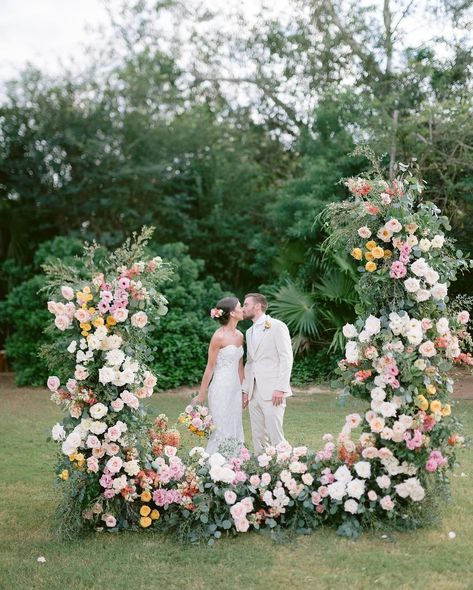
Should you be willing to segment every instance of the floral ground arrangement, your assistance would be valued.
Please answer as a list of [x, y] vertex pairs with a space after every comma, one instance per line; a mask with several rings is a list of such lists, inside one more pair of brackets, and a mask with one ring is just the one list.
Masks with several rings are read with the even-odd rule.
[[[157, 379], [145, 366], [152, 353], [146, 347], [146, 334], [167, 310], [159, 286], [171, 271], [161, 259], [145, 260], [146, 232], [97, 265], [97, 248], [86, 248], [86, 276], [77, 276], [61, 266], [50, 265], [51, 311], [58, 337], [54, 346], [44, 351], [53, 374], [47, 382], [54, 402], [65, 406], [68, 416], [53, 428], [52, 437], [61, 444], [57, 474], [65, 493], [59, 511], [61, 532], [69, 537], [87, 528], [114, 531], [130, 528], [173, 531], [183, 540], [212, 542], [225, 534], [237, 534], [252, 530], [291, 530], [308, 533], [325, 523], [336, 527], [339, 534], [355, 538], [364, 527], [414, 528], [430, 520], [441, 493], [448, 494], [448, 470], [454, 466], [456, 450], [463, 444], [459, 423], [451, 413], [449, 398], [453, 384], [448, 374], [454, 363], [470, 364], [467, 312], [448, 300], [448, 286], [468, 264], [445, 233], [449, 224], [433, 204], [421, 202], [423, 184], [407, 171], [389, 184], [378, 175], [346, 180], [352, 197], [347, 202], [331, 204], [324, 215], [331, 232], [329, 247], [342, 242], [359, 264], [360, 278], [357, 286], [360, 302], [356, 324], [345, 326], [346, 350], [338, 371], [345, 393], [367, 401], [367, 412], [348, 415], [339, 435], [325, 434], [323, 448], [314, 452], [303, 446], [268, 447], [263, 455], [254, 458], [245, 447], [235, 456], [207, 455], [202, 446], [193, 448], [186, 459], [178, 455], [180, 436], [163, 414], [151, 421], [143, 408], [143, 400], [152, 395]], [[208, 424], [193, 424], [199, 433], [208, 430]], [[206, 419], [200, 408], [195, 419]], [[185, 409], [191, 424], [192, 409]]]

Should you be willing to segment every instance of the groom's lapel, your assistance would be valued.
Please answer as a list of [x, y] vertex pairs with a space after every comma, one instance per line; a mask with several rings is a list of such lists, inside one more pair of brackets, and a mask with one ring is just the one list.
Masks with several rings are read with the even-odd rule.
[[[269, 330], [269, 328], [264, 328], [263, 326], [263, 330], [261, 336], [257, 345], [254, 351], [253, 350], [253, 355], [254, 357], [259, 349], [260, 349], [261, 345], [265, 338], [267, 333]], [[270, 322], [270, 318], [268, 315], [266, 321]]]

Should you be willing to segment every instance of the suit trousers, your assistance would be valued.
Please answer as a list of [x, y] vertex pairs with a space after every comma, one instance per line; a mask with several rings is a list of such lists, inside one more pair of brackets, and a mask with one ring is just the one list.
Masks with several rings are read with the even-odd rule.
[[259, 393], [255, 382], [253, 393], [249, 403], [249, 409], [252, 433], [254, 451], [256, 455], [262, 454], [266, 445], [270, 444], [274, 447], [281, 442], [285, 441], [283, 430], [283, 422], [286, 405], [286, 399], [278, 406], [274, 406], [272, 400], [263, 400]]

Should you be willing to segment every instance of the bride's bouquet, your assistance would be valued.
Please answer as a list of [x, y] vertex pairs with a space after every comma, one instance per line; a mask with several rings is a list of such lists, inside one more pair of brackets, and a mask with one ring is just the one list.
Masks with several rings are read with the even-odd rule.
[[190, 431], [200, 437], [204, 437], [208, 438], [214, 428], [213, 420], [207, 407], [199, 405], [194, 406], [188, 405], [183, 413], [180, 414], [178, 421], [179, 423], [184, 425]]

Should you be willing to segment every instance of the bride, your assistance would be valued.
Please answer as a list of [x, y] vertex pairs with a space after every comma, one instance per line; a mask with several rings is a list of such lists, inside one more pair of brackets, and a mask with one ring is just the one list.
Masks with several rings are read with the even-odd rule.
[[238, 299], [234, 297], [227, 297], [220, 300], [215, 308], [210, 311], [211, 317], [219, 322], [220, 326], [213, 335], [209, 345], [207, 366], [204, 372], [198, 394], [193, 400], [193, 404], [204, 404], [207, 390], [209, 410], [214, 422], [214, 429], [209, 439], [206, 452], [212, 454], [218, 451], [225, 455], [234, 454], [235, 448], [241, 446], [244, 442], [244, 435], [242, 421], [242, 409], [248, 404], [247, 395], [242, 394], [242, 384], [244, 375], [243, 360], [243, 335], [237, 328], [237, 323], [243, 319], [243, 309]]

